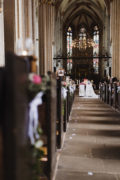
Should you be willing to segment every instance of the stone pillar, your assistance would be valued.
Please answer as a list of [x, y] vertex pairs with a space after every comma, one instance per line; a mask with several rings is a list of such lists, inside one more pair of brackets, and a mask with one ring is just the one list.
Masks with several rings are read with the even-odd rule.
[[5, 50], [8, 51], [16, 52], [16, 54], [18, 50], [17, 48], [18, 44], [18, 40], [20, 40], [19, 44], [21, 49], [21, 51], [23, 51], [25, 47], [25, 37], [31, 36], [32, 32], [30, 27], [32, 27], [32, 25], [30, 26], [27, 25], [30, 24], [30, 23], [32, 19], [30, 15], [30, 13], [26, 13], [28, 10], [28, 12], [31, 11], [30, 6], [32, 9], [31, 0], [27, 1], [29, 0], [5, 0], [4, 3], [4, 19], [5, 37]]
[[10, 51], [14, 52], [15, 40], [15, 0], [5, 0], [4, 3], [4, 24], [5, 40], [5, 51]]
[[53, 31], [54, 25], [54, 6], [51, 4], [49, 4], [49, 1], [42, 1], [44, 2], [40, 4], [39, 9], [39, 43], [40, 67], [40, 74], [43, 75], [47, 73], [48, 71], [52, 71], [52, 60], [53, 62], [52, 55], [52, 44], [54, 37], [53, 39], [53, 35], [54, 29]]
[[114, 46], [114, 37], [113, 39], [114, 27], [113, 29], [114, 25], [114, 4], [115, 3], [111, 2], [111, 33], [112, 47], [112, 77], [114, 73], [114, 65], [113, 61], [114, 57], [114, 50], [113, 52]]
[[[119, 67], [118, 74], [119, 74], [118, 78], [120, 81], [120, 18], [119, 20], [120, 16], [120, 11], [118, 9], [118, 18], [119, 16], [118, 21], [118, 38], [119, 42], [118, 40], [119, 44], [118, 51], [119, 63]], [[120, 5], [120, 1], [118, 0], [117, 8], [118, 7], [119, 9]]]
[[32, 13], [33, 11], [32, 16], [32, 20], [33, 18], [32, 25], [32, 34], [33, 38], [34, 50], [34, 54], [36, 57], [37, 61], [36, 62], [37, 68], [37, 72], [39, 75], [39, 23], [38, 25], [39, 18], [38, 20], [39, 16], [38, 14], [39, 12], [39, 2], [37, 1], [32, 1]]
[[115, 75], [118, 79], [119, 75], [119, 45], [120, 47], [119, 38], [119, 20], [120, 22], [119, 15], [119, 10], [120, 6], [118, 6], [118, 1], [120, 0], [116, 0], [116, 30], [115, 28], [116, 32], [115, 34], [116, 34], [115, 40], [116, 42], [116, 49], [115, 47], [116, 52], [114, 53], [116, 53], [115, 66], [116, 67], [115, 70]]
[[27, 30], [26, 34], [26, 38], [31, 38], [32, 40], [32, 19], [33, 21], [32, 16], [32, 1], [31, 0], [27, 0], [28, 2], [27, 1], [28, 5], [26, 8], [28, 8], [28, 17], [26, 19], [27, 24], [26, 28]]
[[120, 79], [120, 53], [119, 54], [120, 46], [120, 32], [119, 34], [120, 26], [120, 21], [119, 23], [120, 19], [119, 21], [120, 17], [120, 13], [119, 10], [120, 4], [119, 0], [115, 0], [111, 2], [111, 32], [112, 48], [112, 76], [115, 76]]

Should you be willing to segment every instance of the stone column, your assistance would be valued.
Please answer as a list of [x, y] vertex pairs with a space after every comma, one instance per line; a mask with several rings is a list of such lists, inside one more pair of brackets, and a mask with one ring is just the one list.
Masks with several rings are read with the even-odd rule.
[[119, 76], [118, 77], [120, 81], [120, 10], [119, 9], [120, 5], [120, 1], [118, 0], [118, 5], [117, 3], [118, 11], [118, 18], [119, 16], [118, 21], [118, 39], [119, 43], [118, 52], [119, 64], [119, 68], [118, 73], [119, 71]]
[[115, 49], [114, 46], [115, 46], [114, 43], [114, 36], [113, 38], [115, 24], [114, 17], [114, 3], [112, 0], [112, 6], [111, 4], [112, 11], [112, 15], [111, 13], [112, 19], [111, 18], [112, 32], [112, 76], [114, 76], [114, 70], [115, 72], [114, 64], [114, 60], [113, 62], [114, 58], [114, 53], [115, 55], [114, 50]]
[[46, 70], [46, 61], [45, 63], [46, 59], [46, 51], [45, 46], [46, 46], [45, 42], [47, 41], [45, 41], [46, 35], [46, 15], [45, 6], [44, 8], [45, 4], [42, 4], [39, 8], [39, 45], [40, 61], [40, 74], [44, 75]]
[[53, 14], [54, 9], [53, 5], [48, 1], [44, 1], [40, 4], [39, 9], [39, 47], [40, 63], [40, 74], [43, 75], [47, 73], [48, 71], [52, 71], [52, 60], [53, 62], [52, 55], [52, 44], [54, 37], [53, 39], [53, 35], [54, 29], [53, 31], [54, 25], [54, 12]]
[[118, 66], [117, 68], [118, 64], [118, 25], [117, 23], [118, 19], [117, 8], [117, 0], [115, 0], [115, 63], [114, 61], [115, 65], [115, 76], [118, 77], [117, 70], [118, 72]]
[[120, 32], [119, 34], [120, 26], [120, 21], [119, 23], [120, 19], [119, 21], [120, 17], [120, 13], [119, 10], [120, 4], [119, 0], [115, 0], [110, 3], [112, 3], [111, 6], [111, 31], [112, 47], [112, 76], [117, 76], [115, 77], [120, 78], [119, 72], [120, 70], [120, 52], [119, 54], [120, 46]]
[[5, 40], [5, 51], [10, 51], [14, 52], [15, 44], [15, 0], [5, 0], [4, 3], [4, 24]]
[[116, 58], [117, 56], [116, 51], [117, 53], [116, 49], [117, 47], [116, 36], [117, 28], [116, 30], [117, 26], [117, 14], [116, 9], [117, 11], [116, 6], [116, 0], [114, 2], [114, 76], [116, 76]]
[[32, 33], [34, 48], [34, 55], [36, 56], [37, 62], [36, 60], [37, 70], [38, 75], [39, 73], [39, 33], [38, 29], [39, 31], [39, 27], [38, 23], [39, 19], [38, 20], [39, 16], [38, 17], [39, 9], [39, 2], [37, 1], [32, 1], [32, 13], [33, 11], [32, 16], [32, 20], [33, 18], [32, 25]]
[[7, 51], [18, 52], [17, 45], [18, 47], [18, 39], [19, 41], [20, 39], [19, 44], [22, 52], [24, 50], [25, 46], [25, 41], [26, 37], [31, 37], [32, 39], [32, 7], [31, 0], [5, 0], [4, 3], [4, 16], [5, 40], [5, 50]]

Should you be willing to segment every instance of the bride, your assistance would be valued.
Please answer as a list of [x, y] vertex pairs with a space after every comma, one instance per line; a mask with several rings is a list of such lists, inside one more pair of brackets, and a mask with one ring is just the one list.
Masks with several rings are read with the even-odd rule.
[[98, 98], [98, 95], [96, 95], [93, 88], [92, 83], [88, 80], [86, 83], [86, 97], [97, 98]]
[[89, 98], [98, 98], [98, 95], [95, 94], [92, 84], [89, 80], [85, 79], [81, 84], [80, 82], [79, 89], [79, 96], [85, 97], [87, 98], [91, 97]]

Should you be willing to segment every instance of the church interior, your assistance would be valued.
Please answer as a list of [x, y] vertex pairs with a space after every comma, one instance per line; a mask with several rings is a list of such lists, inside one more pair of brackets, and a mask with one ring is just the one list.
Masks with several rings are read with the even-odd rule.
[[120, 180], [120, 40], [120, 0], [0, 0], [0, 180], [84, 180]]

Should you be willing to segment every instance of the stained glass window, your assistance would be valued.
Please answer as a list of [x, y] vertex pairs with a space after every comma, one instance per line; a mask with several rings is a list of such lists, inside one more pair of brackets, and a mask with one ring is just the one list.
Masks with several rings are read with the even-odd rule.
[[[72, 29], [73, 28], [69, 27], [67, 33], [67, 56], [70, 57], [72, 56]], [[72, 59], [68, 59], [67, 62], [67, 73], [70, 74], [71, 74], [72, 66]]]
[[95, 26], [94, 29], [93, 39], [94, 43], [93, 50], [93, 56], [97, 58], [95, 58], [93, 59], [93, 63], [94, 73], [97, 74], [99, 73], [99, 57], [98, 59], [99, 53], [99, 31], [98, 26]]
[[69, 27], [67, 33], [67, 55], [68, 57], [72, 56], [72, 31], [71, 27]]

